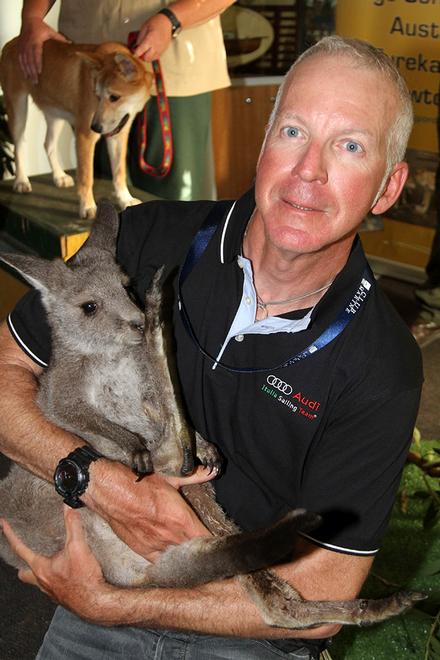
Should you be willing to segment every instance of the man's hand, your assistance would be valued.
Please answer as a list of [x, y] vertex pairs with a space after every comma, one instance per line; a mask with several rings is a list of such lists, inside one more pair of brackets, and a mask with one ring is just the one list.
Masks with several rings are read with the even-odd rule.
[[35, 553], [22, 542], [5, 520], [1, 521], [3, 532], [15, 553], [27, 564], [29, 568], [20, 570], [18, 576], [24, 582], [37, 586], [52, 599], [75, 612], [81, 617], [92, 620], [97, 603], [105, 602], [106, 596], [111, 600], [112, 592], [117, 590], [105, 581], [100, 566], [89, 548], [86, 541], [79, 512], [65, 505], [64, 514], [66, 533], [66, 541], [64, 549], [50, 558]]
[[42, 70], [42, 55], [44, 42], [50, 39], [53, 39], [64, 42], [69, 42], [64, 36], [47, 25], [41, 18], [28, 18], [23, 23], [19, 38], [19, 62], [25, 77], [31, 80], [34, 84], [38, 84], [38, 78]]
[[161, 14], [156, 14], [151, 17], [141, 26], [137, 40], [137, 45], [134, 51], [134, 55], [142, 59], [147, 62], [151, 62], [159, 58], [169, 45], [172, 39], [172, 27], [168, 18]]
[[148, 475], [138, 482], [132, 471], [120, 463], [101, 459], [90, 466], [91, 479], [86, 492], [82, 498], [87, 505], [107, 521], [117, 535], [136, 552], [150, 561], [155, 561], [158, 555], [170, 545], [179, 544], [194, 537], [210, 534], [191, 507], [187, 504], [178, 491], [179, 486], [205, 482], [218, 474], [200, 466], [190, 477], [164, 477], [158, 474]]

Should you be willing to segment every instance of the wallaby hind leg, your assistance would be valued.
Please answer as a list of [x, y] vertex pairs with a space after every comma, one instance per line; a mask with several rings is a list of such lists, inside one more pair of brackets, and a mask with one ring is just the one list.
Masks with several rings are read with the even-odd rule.
[[258, 608], [266, 624], [271, 626], [292, 629], [306, 629], [329, 623], [363, 626], [379, 622], [402, 613], [411, 607], [418, 601], [424, 599], [425, 595], [415, 592], [398, 592], [389, 597], [377, 600], [359, 599], [340, 601], [305, 601], [293, 587], [269, 570], [262, 570], [246, 575], [240, 575], [239, 579], [244, 588]]
[[298, 509], [290, 512], [271, 527], [251, 532], [242, 532], [228, 536], [213, 537], [198, 537], [177, 546], [170, 546], [155, 563], [148, 567], [145, 576], [145, 583], [159, 587], [190, 587], [210, 581], [248, 572], [272, 565], [283, 560], [291, 553], [297, 531], [306, 531], [315, 528], [320, 521], [319, 517], [302, 509]]
[[47, 126], [46, 136], [44, 145], [52, 171], [55, 185], [60, 188], [74, 186], [74, 179], [62, 169], [58, 156], [58, 143], [61, 131], [65, 122], [61, 118], [52, 116], [49, 112], [44, 112]]

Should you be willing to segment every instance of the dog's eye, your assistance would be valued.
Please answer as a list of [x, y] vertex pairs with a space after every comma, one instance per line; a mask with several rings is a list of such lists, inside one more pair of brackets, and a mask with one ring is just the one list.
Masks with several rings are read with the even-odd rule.
[[96, 313], [97, 309], [97, 304], [93, 301], [87, 301], [81, 305], [82, 310], [84, 311], [85, 315], [90, 316], [94, 315]]
[[114, 103], [114, 102], [118, 101], [121, 97], [119, 95], [111, 94], [109, 97], [110, 102]]

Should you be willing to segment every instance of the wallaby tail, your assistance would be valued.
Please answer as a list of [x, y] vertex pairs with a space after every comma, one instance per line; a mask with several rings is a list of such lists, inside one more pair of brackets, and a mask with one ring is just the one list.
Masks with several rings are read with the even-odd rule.
[[287, 558], [293, 552], [295, 535], [300, 531], [308, 531], [316, 527], [320, 521], [320, 517], [301, 509], [297, 509], [290, 512], [273, 526], [252, 532], [242, 532], [228, 536], [215, 538], [209, 537], [199, 537], [180, 545], [171, 547], [153, 564], [147, 568], [146, 583], [161, 587], [190, 587], [207, 582], [253, 571], [271, 566]]

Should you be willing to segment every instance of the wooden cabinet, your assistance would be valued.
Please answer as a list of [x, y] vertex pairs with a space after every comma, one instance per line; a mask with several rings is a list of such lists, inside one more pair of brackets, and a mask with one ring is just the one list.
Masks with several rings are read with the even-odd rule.
[[243, 194], [252, 184], [254, 178], [256, 165], [264, 135], [264, 131], [267, 121], [272, 110], [278, 87], [277, 83], [266, 85], [250, 85], [234, 86], [213, 92], [212, 120], [214, 155], [217, 189], [219, 199], [236, 198]]

